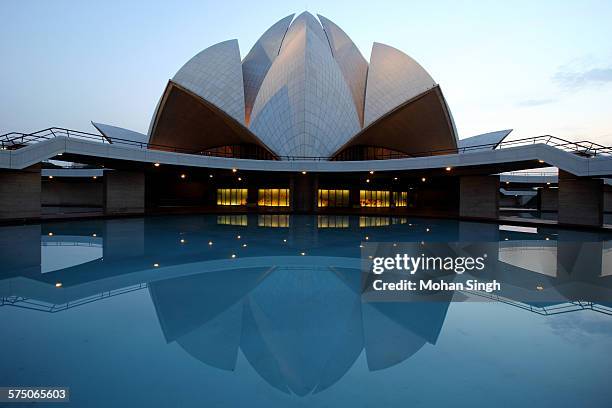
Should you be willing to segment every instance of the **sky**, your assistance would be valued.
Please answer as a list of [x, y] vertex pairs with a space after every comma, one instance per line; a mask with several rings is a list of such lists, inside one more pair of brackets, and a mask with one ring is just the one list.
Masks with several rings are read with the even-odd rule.
[[402, 1], [261, 0], [245, 2], [231, 1], [134, 1], [0, 0], [0, 134], [12, 131], [31, 132], [53, 126], [96, 132], [89, 121], [101, 122], [146, 133], [152, 113], [168, 81], [184, 63], [201, 50], [224, 40], [238, 39], [243, 58], [263, 32], [282, 17], [305, 10], [331, 19], [349, 35], [368, 61], [373, 42], [381, 42], [399, 49], [417, 60], [440, 85], [453, 114], [461, 138], [496, 130], [512, 128], [514, 138], [549, 134], [570, 140], [588, 140], [612, 146], [612, 1], [533, 0], [529, 1]]

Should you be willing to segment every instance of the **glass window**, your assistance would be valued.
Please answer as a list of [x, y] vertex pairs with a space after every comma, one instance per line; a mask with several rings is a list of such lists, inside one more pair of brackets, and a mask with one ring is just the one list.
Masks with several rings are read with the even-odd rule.
[[349, 198], [350, 194], [349, 190], [336, 190], [318, 189], [318, 207], [349, 207]]
[[390, 207], [390, 191], [378, 191], [364, 190], [360, 190], [360, 205], [363, 207]]
[[237, 189], [221, 188], [217, 190], [217, 205], [224, 206], [245, 206], [247, 203], [247, 199], [248, 189]]
[[284, 207], [289, 207], [289, 200], [290, 196], [289, 189], [258, 189], [258, 205], [261, 206]]
[[407, 205], [407, 192], [393, 192], [393, 199], [396, 207], [406, 207]]

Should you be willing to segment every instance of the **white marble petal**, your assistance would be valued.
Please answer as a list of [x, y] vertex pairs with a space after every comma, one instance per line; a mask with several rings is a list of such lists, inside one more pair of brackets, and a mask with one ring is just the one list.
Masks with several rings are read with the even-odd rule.
[[364, 127], [373, 122], [398, 106], [432, 88], [436, 85], [432, 77], [413, 59], [397, 49], [381, 43], [374, 43], [371, 56], [367, 79], [364, 119]]
[[269, 147], [280, 156], [328, 157], [355, 134], [360, 130], [359, 120], [350, 90], [337, 63], [333, 57], [322, 28], [312, 15], [305, 13], [298, 17], [290, 27], [283, 42], [280, 53], [273, 63], [261, 87], [252, 111], [250, 129]]
[[172, 81], [180, 85], [221, 109], [239, 122], [244, 124], [245, 108], [244, 90], [242, 68], [240, 58], [240, 53], [237, 40], [229, 40], [214, 45], [200, 52], [190, 60], [177, 72]]
[[350, 38], [341, 28], [325, 17], [317, 15], [324, 29], [334, 56], [350, 89], [357, 112], [360, 120], [360, 124], [363, 124], [366, 79], [368, 70], [368, 63], [362, 55], [357, 47]]
[[284, 37], [295, 14], [291, 14], [277, 22], [264, 33], [255, 44], [242, 62], [242, 67], [244, 83], [245, 103], [245, 114], [246, 122], [248, 125], [253, 105], [262, 83], [268, 71], [279, 52]]

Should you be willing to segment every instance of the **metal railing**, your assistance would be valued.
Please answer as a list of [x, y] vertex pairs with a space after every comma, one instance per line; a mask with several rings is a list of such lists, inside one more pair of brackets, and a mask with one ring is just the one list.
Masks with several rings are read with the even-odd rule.
[[[15, 150], [39, 142], [48, 140], [58, 137], [64, 137], [118, 145], [142, 149], [150, 149], [205, 156], [235, 158], [231, 153], [204, 151], [180, 148], [164, 145], [141, 142], [119, 138], [109, 138], [100, 134], [79, 131], [63, 128], [53, 127], [30, 133], [12, 132], [0, 135], [0, 150]], [[448, 149], [442, 149], [404, 154], [391, 153], [387, 155], [380, 156], [377, 160], [397, 159], [474, 152], [486, 149], [500, 149], [537, 144], [544, 144], [565, 151], [586, 157], [592, 157], [604, 155], [612, 155], [612, 147], [606, 146], [590, 141], [570, 141], [551, 135], [542, 135], [533, 137], [510, 140], [499, 143], [493, 143]], [[277, 159], [295, 161], [327, 161], [333, 158], [327, 157], [303, 156], [278, 156]], [[246, 156], [239, 158], [266, 160], [264, 158]]]
[[74, 301], [61, 304], [54, 304], [36, 300], [25, 297], [16, 296], [4, 297], [0, 297], [0, 306], [9, 306], [26, 309], [52, 313], [56, 313], [87, 304], [140, 290], [146, 289], [149, 285], [146, 283], [141, 283], [130, 286], [102, 292], [98, 294], [78, 299]]

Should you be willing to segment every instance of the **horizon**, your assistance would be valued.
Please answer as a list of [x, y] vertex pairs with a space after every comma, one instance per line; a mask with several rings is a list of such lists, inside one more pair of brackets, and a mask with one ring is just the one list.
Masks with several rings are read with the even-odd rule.
[[153, 2], [124, 4], [114, 1], [98, 4], [82, 4], [65, 0], [51, 3], [39, 1], [1, 3], [0, 9], [7, 20], [0, 30], [5, 41], [0, 44], [0, 55], [5, 62], [0, 69], [3, 78], [7, 78], [0, 106], [0, 133], [15, 131], [31, 132], [54, 126], [94, 132], [91, 120], [146, 133], [151, 116], [167, 82], [185, 62], [200, 51], [223, 40], [237, 39], [243, 59], [262, 33], [283, 17], [305, 11], [331, 19], [349, 35], [367, 60], [374, 42], [387, 44], [411, 56], [425, 68], [442, 88], [454, 117], [460, 138], [503, 129], [514, 129], [513, 137], [525, 137], [549, 134], [571, 140], [588, 140], [612, 146], [612, 126], [610, 120], [612, 93], [612, 49], [604, 40], [612, 37], [612, 28], [608, 23], [612, 14], [612, 5], [597, 0], [578, 4], [547, 1], [535, 4], [523, 1], [519, 5], [458, 4], [441, 0], [433, 4], [386, 2], [386, 7], [366, 8], [356, 3], [349, 9], [319, 1], [302, 4], [263, 0], [257, 9], [209, 2], [182, 1], [183, 6]]

